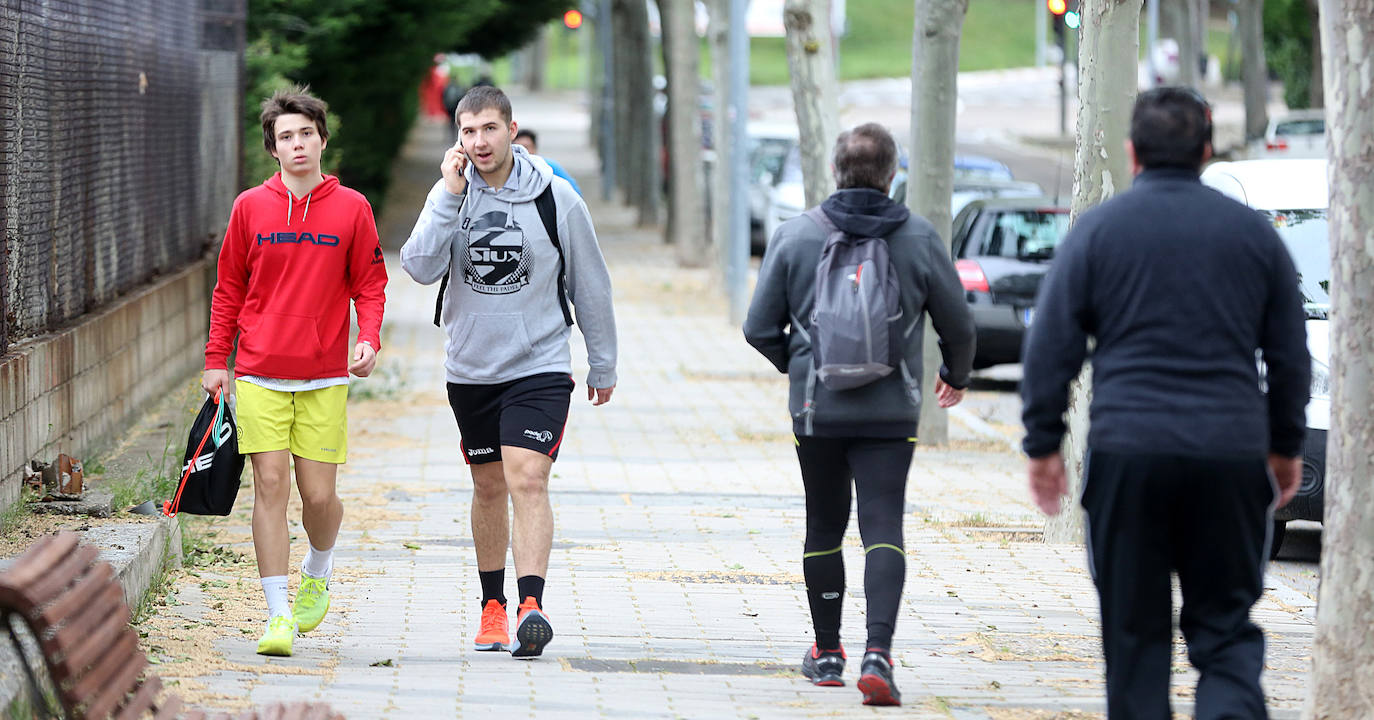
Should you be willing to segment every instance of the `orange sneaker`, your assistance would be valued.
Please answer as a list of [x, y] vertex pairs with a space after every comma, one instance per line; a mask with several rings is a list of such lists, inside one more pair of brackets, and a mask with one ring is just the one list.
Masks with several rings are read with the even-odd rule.
[[505, 651], [510, 644], [508, 618], [505, 606], [495, 599], [490, 599], [485, 605], [480, 620], [479, 631], [474, 640], [475, 649], [479, 651]]
[[516, 642], [512, 649], [512, 656], [519, 658], [531, 658], [539, 656], [553, 636], [551, 625], [534, 597], [526, 597], [519, 607], [517, 615]]

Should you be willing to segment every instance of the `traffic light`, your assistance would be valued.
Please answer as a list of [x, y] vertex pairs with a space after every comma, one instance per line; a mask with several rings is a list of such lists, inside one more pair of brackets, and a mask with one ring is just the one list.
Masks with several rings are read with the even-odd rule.
[[581, 27], [584, 19], [582, 13], [578, 10], [574, 9], [570, 9], [563, 14], [563, 21], [566, 28], [575, 30]]
[[1062, 52], [1065, 47], [1065, 39], [1066, 15], [1068, 11], [1068, 0], [1046, 0], [1047, 7], [1051, 15], [1053, 30], [1056, 44]]

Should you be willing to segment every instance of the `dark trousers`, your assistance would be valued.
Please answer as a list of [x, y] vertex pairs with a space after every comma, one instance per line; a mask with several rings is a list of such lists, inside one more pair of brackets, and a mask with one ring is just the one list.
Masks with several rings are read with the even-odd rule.
[[864, 589], [867, 607], [867, 649], [890, 650], [905, 577], [905, 557], [902, 526], [906, 481], [913, 455], [914, 443], [906, 439], [797, 437], [797, 452], [804, 486], [807, 515], [803, 566], [818, 644], [837, 648], [845, 577], [841, 549], [850, 514], [852, 485], [857, 496], [856, 510], [861, 538], [865, 548]]
[[1276, 492], [1263, 459], [1206, 458], [1148, 454], [1128, 454], [1091, 450], [1082, 500], [1088, 518], [1087, 539], [1094, 580], [1100, 596], [1109, 719], [1168, 720], [1172, 630], [1171, 570], [1178, 573], [1183, 601], [1179, 625], [1187, 644], [1189, 660], [1201, 675], [1196, 690], [1196, 718], [1203, 720], [1268, 718], [1259, 679], [1263, 666], [1264, 641], [1261, 630], [1249, 620], [1250, 609], [1262, 593]]

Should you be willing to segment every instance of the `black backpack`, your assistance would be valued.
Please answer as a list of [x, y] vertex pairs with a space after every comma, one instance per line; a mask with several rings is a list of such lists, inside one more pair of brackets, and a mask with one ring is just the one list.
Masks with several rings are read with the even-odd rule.
[[174, 516], [179, 512], [201, 515], [229, 515], [236, 499], [245, 459], [238, 451], [237, 440], [238, 430], [226, 398], [222, 403], [216, 398], [207, 397], [191, 428], [180, 482], [173, 499], [163, 503], [163, 515]]
[[[553, 184], [551, 183], [535, 198], [535, 204], [547, 233], [559, 257], [559, 271], [557, 279], [557, 289], [559, 301], [566, 325], [570, 327], [574, 325], [572, 315], [568, 304], [566, 288], [566, 261], [557, 231], [556, 204], [553, 194]], [[450, 280], [450, 272], [446, 272], [441, 281], [437, 297], [433, 323], [437, 327], [441, 327], [441, 318], [443, 298]]]

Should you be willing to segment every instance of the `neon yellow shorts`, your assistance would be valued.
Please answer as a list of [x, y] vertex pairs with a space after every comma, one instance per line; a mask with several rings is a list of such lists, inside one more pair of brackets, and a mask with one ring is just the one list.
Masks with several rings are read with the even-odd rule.
[[338, 385], [310, 391], [284, 392], [268, 389], [240, 380], [236, 380], [238, 439], [240, 453], [247, 454], [289, 449], [293, 455], [324, 463], [343, 464], [346, 459], [347, 419], [346, 411], [347, 385]]

